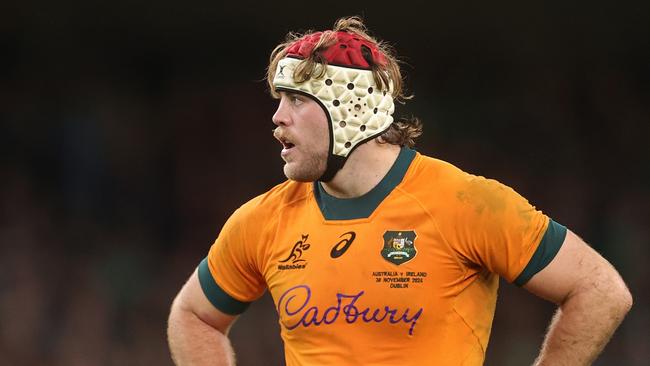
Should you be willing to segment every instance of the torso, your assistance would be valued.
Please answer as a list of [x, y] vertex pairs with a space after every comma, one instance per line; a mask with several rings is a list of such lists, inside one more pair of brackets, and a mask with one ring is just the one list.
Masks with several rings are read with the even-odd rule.
[[[350, 364], [462, 364], [481, 364], [484, 346], [462, 318], [466, 309], [455, 309], [456, 298], [472, 282], [478, 281], [484, 296], [476, 300], [484, 304], [483, 323], [491, 323], [496, 296], [497, 278], [493, 275], [469, 277], [443, 239], [432, 216], [433, 207], [423, 207], [421, 200], [400, 188], [394, 189], [367, 218], [340, 220], [325, 220], [310, 186], [305, 188], [312, 192], [283, 209], [275, 219], [280, 225], [268, 246], [267, 260], [263, 274], [278, 311], [288, 364], [343, 364], [342, 355], [351, 355]], [[465, 350], [459, 348], [458, 342], [465, 343]]]
[[548, 218], [509, 188], [497, 182], [465, 173], [447, 163], [403, 149], [393, 167], [379, 185], [365, 196], [349, 201], [334, 200], [315, 184], [286, 182], [246, 204], [232, 216], [209, 253], [212, 273], [216, 282], [231, 298], [246, 302], [255, 301], [267, 287], [274, 300], [279, 318], [287, 365], [479, 365], [483, 363], [495, 307], [499, 273], [511, 282], [521, 273], [535, 251], [548, 225]]

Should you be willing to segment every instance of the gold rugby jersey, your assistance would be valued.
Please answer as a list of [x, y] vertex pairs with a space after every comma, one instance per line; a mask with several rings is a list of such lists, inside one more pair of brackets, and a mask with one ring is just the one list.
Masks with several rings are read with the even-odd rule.
[[198, 267], [202, 289], [213, 305], [225, 313], [238, 314], [268, 289], [272, 295], [279, 318], [287, 365], [479, 365], [483, 363], [496, 304], [498, 275], [521, 286], [552, 260], [564, 240], [566, 229], [537, 210], [513, 190], [496, 181], [466, 173], [448, 163], [422, 155], [408, 148], [402, 148], [396, 162], [380, 183], [364, 196], [352, 199], [338, 199], [327, 194], [319, 183], [286, 182], [244, 204], [228, 220], [206, 258]]

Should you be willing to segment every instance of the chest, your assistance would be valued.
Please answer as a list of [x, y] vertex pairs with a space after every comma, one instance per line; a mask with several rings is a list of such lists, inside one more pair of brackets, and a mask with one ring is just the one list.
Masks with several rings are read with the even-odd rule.
[[285, 214], [279, 221], [287, 224], [278, 230], [269, 244], [268, 259], [264, 275], [282, 323], [287, 330], [339, 323], [380, 323], [394, 326], [399, 325], [405, 335], [413, 334], [416, 322], [426, 313], [431, 319], [431, 308], [443, 309], [446, 300], [452, 297], [456, 280], [459, 276], [457, 264], [431, 218], [417, 208], [387, 205], [367, 220], [326, 221], [308, 206]]

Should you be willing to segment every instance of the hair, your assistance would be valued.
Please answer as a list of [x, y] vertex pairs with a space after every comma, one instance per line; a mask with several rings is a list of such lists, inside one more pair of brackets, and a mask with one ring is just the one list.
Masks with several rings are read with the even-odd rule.
[[[395, 54], [394, 49], [387, 43], [376, 39], [369, 35], [368, 30], [359, 16], [341, 18], [336, 21], [332, 30], [324, 31], [309, 56], [298, 64], [294, 73], [295, 82], [301, 83], [313, 78], [324, 77], [327, 61], [322, 53], [337, 42], [336, 33], [340, 31], [356, 35], [375, 44], [378, 50], [384, 55], [386, 62], [383, 66], [375, 63], [373, 58], [369, 60], [374, 80], [380, 90], [387, 90], [392, 83], [392, 95], [395, 100], [403, 104], [414, 96], [406, 93], [398, 59]], [[422, 123], [417, 117], [393, 122], [387, 131], [378, 137], [379, 142], [411, 147], [415, 146], [415, 139], [422, 134]], [[278, 98], [279, 96], [273, 85], [273, 80], [279, 61], [285, 57], [289, 46], [295, 42], [317, 32], [309, 30], [303, 33], [288, 33], [284, 41], [271, 52], [266, 78], [272, 96]]]

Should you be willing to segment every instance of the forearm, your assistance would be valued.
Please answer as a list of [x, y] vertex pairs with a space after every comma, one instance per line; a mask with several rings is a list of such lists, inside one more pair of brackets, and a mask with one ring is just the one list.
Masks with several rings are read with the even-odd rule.
[[174, 363], [179, 366], [192, 366], [215, 365], [223, 366], [235, 364], [234, 353], [227, 336], [218, 330], [204, 322], [193, 313], [176, 308], [173, 308], [169, 318], [168, 331], [168, 341]]
[[551, 323], [539, 356], [534, 365], [538, 366], [549, 365], [569, 365], [573, 366], [590, 365], [600, 353], [607, 343], [631, 306], [631, 298], [612, 295], [594, 290], [582, 293], [569, 298], [560, 306]]

